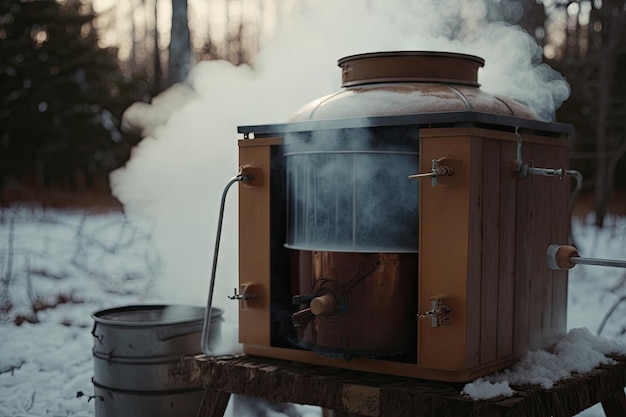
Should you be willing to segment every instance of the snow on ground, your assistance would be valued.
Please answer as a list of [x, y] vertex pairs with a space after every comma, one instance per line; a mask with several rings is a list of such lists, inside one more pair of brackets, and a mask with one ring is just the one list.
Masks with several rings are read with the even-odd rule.
[[[93, 394], [92, 313], [103, 309], [141, 303], [166, 302], [154, 291], [161, 269], [161, 259], [152, 242], [153, 222], [146, 218], [124, 216], [118, 213], [92, 214], [80, 212], [18, 208], [0, 210], [0, 416], [94, 416], [94, 402], [88, 398]], [[606, 359], [605, 353], [622, 349], [626, 344], [626, 301], [626, 275], [622, 269], [579, 265], [570, 272], [568, 323], [570, 333], [553, 352], [531, 352], [514, 368], [466, 385], [465, 392], [474, 397], [514, 394], [512, 384], [528, 380], [549, 387], [555, 381], [573, 371], [583, 372]], [[589, 225], [591, 220], [574, 224], [574, 238], [582, 256], [621, 259], [626, 259], [626, 218], [613, 218], [607, 228], [599, 231]], [[586, 417], [603, 416], [602, 407], [596, 406], [578, 415]], [[299, 407], [299, 413], [308, 416], [320, 415], [316, 407]], [[593, 335], [602, 326], [601, 338]], [[275, 411], [270, 416], [285, 416]], [[547, 364], [542, 370], [536, 365]]]

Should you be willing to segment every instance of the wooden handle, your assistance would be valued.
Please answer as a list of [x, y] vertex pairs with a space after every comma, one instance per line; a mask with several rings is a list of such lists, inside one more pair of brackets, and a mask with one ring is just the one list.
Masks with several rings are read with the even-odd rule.
[[567, 270], [573, 268], [575, 265], [571, 258], [576, 258], [576, 264], [580, 259], [580, 255], [575, 247], [568, 245], [561, 245], [553, 244], [548, 247], [546, 254], [548, 267], [555, 270]]
[[569, 269], [574, 268], [575, 264], [571, 262], [570, 257], [578, 257], [580, 256], [576, 248], [572, 246], [567, 245], [563, 245], [558, 248], [556, 255], [556, 261], [558, 265], [561, 269]]
[[319, 296], [312, 299], [310, 303], [310, 308], [312, 313], [317, 316], [320, 315], [325, 315], [332, 314], [338, 310], [339, 304], [335, 297], [329, 294], [324, 294]]

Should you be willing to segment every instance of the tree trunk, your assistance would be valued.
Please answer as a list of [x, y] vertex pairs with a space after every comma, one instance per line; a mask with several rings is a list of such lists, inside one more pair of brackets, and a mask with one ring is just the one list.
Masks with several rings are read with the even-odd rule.
[[187, 0], [172, 0], [172, 14], [171, 37], [169, 48], [168, 85], [173, 85], [174, 83], [181, 82], [186, 78], [189, 72], [191, 60], [190, 41], [190, 33], [188, 24], [187, 5]]
[[598, 155], [595, 182], [594, 196], [596, 217], [595, 221], [596, 227], [602, 227], [607, 210], [608, 192], [608, 169], [607, 146], [606, 133], [607, 135], [607, 118], [612, 80], [612, 75], [614, 64], [612, 57], [604, 52], [600, 62], [597, 116], [596, 129], [596, 151]]
[[610, 180], [610, 157], [608, 153], [608, 121], [613, 93], [615, 71], [617, 64], [618, 48], [620, 44], [626, 14], [619, 14], [620, 7], [616, 6], [617, 2], [610, 2], [603, 3], [600, 13], [602, 17], [601, 49], [599, 55], [599, 68], [596, 137], [596, 149], [598, 156], [595, 183], [595, 196], [596, 226], [602, 227], [607, 213], [607, 206], [611, 191], [612, 177]]
[[152, 95], [155, 96], [161, 91], [161, 85], [163, 78], [163, 72], [161, 64], [160, 52], [159, 43], [158, 20], [158, 0], [154, 0], [154, 56], [154, 73], [153, 88]]
[[130, 67], [132, 71], [137, 71], [137, 29], [135, 21], [135, 12], [137, 8], [136, 2], [133, 2], [132, 7], [130, 19], [131, 19], [131, 39], [132, 39], [131, 43], [130, 60], [129, 58], [130, 63]]

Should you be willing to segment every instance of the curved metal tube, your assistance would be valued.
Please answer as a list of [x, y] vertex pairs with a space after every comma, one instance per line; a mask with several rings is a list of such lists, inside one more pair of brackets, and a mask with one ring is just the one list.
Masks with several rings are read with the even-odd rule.
[[209, 343], [209, 338], [210, 324], [212, 311], [211, 311], [217, 265], [223, 220], [224, 211], [227, 194], [231, 186], [235, 183], [251, 179], [252, 176], [240, 174], [230, 180], [225, 187], [222, 194], [219, 214], [218, 219], [217, 229], [213, 257], [209, 290], [203, 326], [201, 338], [201, 349], [204, 354], [209, 355], [211, 354]]
[[567, 175], [575, 178], [576, 182], [575, 188], [571, 195], [570, 200], [570, 217], [573, 212], [574, 204], [577, 197], [582, 188], [583, 178], [582, 174], [577, 170], [567, 170], [566, 173]]

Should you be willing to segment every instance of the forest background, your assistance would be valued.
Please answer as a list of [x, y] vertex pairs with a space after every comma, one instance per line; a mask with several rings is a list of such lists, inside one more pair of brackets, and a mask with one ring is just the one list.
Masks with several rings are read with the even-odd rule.
[[[122, 128], [122, 114], [132, 104], [139, 101], [148, 102], [172, 85], [183, 82], [194, 64], [202, 60], [224, 60], [236, 65], [255, 65], [255, 55], [279, 31], [288, 24], [294, 13], [306, 12], [308, 0], [132, 0], [121, 2], [109, 0], [0, 0], [0, 205], [8, 206], [17, 202], [34, 202], [48, 206], [90, 206], [111, 209], [122, 208], [110, 193], [109, 173], [127, 163], [132, 148], [142, 140], [141, 133]], [[464, 0], [452, 38], [460, 37], [487, 22], [500, 21], [521, 26], [543, 48], [543, 60], [566, 78], [571, 88], [571, 96], [556, 112], [556, 121], [573, 125], [576, 133], [571, 152], [571, 167], [581, 171], [585, 179], [579, 205], [595, 213], [595, 225], [602, 226], [608, 213], [626, 214], [626, 45], [626, 0], [480, 0], [489, 7], [473, 8], [471, 0]]]

